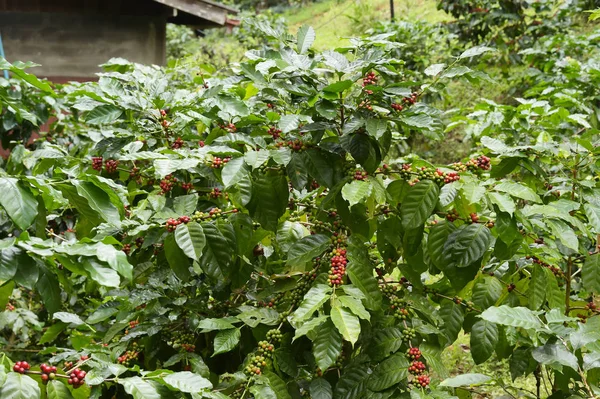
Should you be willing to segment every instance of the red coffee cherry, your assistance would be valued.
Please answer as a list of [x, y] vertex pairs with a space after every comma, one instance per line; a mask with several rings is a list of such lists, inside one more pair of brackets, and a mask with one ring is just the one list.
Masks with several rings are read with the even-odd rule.
[[412, 360], [419, 360], [422, 354], [419, 348], [413, 347], [412, 347], [408, 349], [407, 353], [407, 357]]
[[27, 370], [31, 369], [30, 368], [30, 365], [25, 361], [17, 361], [13, 367], [13, 371], [21, 374], [25, 374]]
[[101, 157], [92, 157], [92, 167], [94, 170], [101, 171], [103, 166], [103, 158]]

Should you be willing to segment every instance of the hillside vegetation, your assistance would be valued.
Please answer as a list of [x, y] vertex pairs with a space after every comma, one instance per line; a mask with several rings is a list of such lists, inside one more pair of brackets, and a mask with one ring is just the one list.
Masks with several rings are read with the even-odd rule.
[[230, 35], [218, 30], [197, 39], [189, 29], [169, 27], [169, 66], [140, 65], [121, 58], [107, 60], [97, 82], [55, 84], [28, 73], [29, 64], [0, 62], [11, 77], [0, 79], [0, 140], [11, 156], [0, 161], [0, 387], [0, 399], [425, 399], [509, 398], [594, 399], [600, 397], [600, 32], [588, 18], [589, 2], [493, 0], [424, 2], [420, 9], [398, 2], [398, 21], [385, 21], [385, 2], [309, 2], [303, 7], [284, 7], [289, 22], [272, 12], [251, 13]]

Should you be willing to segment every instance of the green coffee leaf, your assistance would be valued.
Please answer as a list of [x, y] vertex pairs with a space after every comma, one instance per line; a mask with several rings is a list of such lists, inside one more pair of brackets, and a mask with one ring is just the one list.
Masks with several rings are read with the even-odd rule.
[[298, 53], [303, 54], [307, 52], [310, 48], [314, 42], [316, 38], [316, 34], [314, 28], [310, 26], [304, 25], [298, 30], [297, 37], [297, 49]]
[[314, 330], [316, 328], [329, 319], [329, 316], [324, 315], [309, 320], [301, 324], [301, 326], [295, 330], [295, 334], [292, 342]]
[[342, 337], [331, 320], [328, 320], [314, 330], [315, 336], [313, 343], [313, 353], [318, 367], [322, 370], [326, 370], [335, 363], [341, 352], [342, 346]]
[[293, 324], [298, 324], [309, 318], [316, 311], [322, 306], [329, 297], [331, 290], [329, 286], [323, 284], [319, 284], [312, 287], [305, 295], [303, 300], [291, 317]]
[[444, 301], [440, 309], [440, 315], [443, 321], [444, 321], [443, 330], [446, 335], [452, 343], [456, 340], [462, 328], [464, 320], [464, 313], [463, 306], [452, 301]]
[[312, 261], [316, 257], [320, 256], [331, 244], [331, 241], [329, 237], [323, 234], [313, 234], [315, 235], [310, 235], [303, 238], [294, 243], [289, 249], [287, 263], [290, 266], [303, 266], [307, 263]]
[[226, 330], [219, 331], [215, 337], [214, 342], [214, 350], [213, 357], [219, 354], [228, 352], [232, 350], [237, 346], [239, 342], [241, 337], [241, 333], [239, 329], [235, 328], [234, 329]]
[[533, 349], [532, 355], [535, 360], [542, 364], [552, 366], [561, 365], [569, 367], [574, 370], [578, 370], [578, 361], [576, 356], [569, 351], [561, 344], [546, 344], [546, 345]]
[[533, 310], [537, 310], [542, 307], [544, 303], [546, 298], [547, 288], [547, 277], [545, 272], [540, 265], [534, 265], [532, 271], [529, 286], [528, 292], [529, 308]]
[[402, 226], [406, 229], [414, 229], [425, 223], [425, 222], [431, 215], [438, 201], [439, 192], [439, 188], [433, 181], [425, 180], [416, 184], [409, 189], [408, 193], [402, 202], [402, 206], [400, 212], [402, 219]]
[[357, 342], [361, 329], [359, 319], [352, 313], [348, 309], [341, 307], [338, 301], [334, 301], [334, 305], [331, 310], [330, 317], [331, 315], [331, 320], [343, 337], [353, 345]]
[[350, 237], [347, 252], [348, 265], [346, 271], [351, 280], [353, 285], [357, 287], [365, 296], [365, 307], [371, 310], [377, 310], [381, 305], [382, 299], [382, 295], [378, 285], [377, 281], [373, 275], [373, 269], [366, 249], [361, 241], [354, 237]]
[[396, 353], [383, 361], [374, 368], [373, 372], [368, 381], [368, 388], [374, 391], [381, 391], [391, 387], [397, 384], [406, 378], [408, 374], [408, 369], [409, 363], [404, 353]]
[[0, 204], [14, 223], [23, 231], [30, 227], [37, 215], [37, 202], [34, 196], [27, 190], [22, 187], [17, 179], [11, 178], [0, 178], [0, 191], [3, 195], [0, 195]]
[[71, 393], [65, 384], [65, 383], [55, 380], [51, 380], [53, 381], [49, 381], [46, 389], [47, 391], [47, 399], [72, 399], [73, 397]]
[[30, 377], [29, 376], [13, 372], [10, 372], [6, 375], [6, 379], [0, 390], [0, 397], [3, 399], [37, 399], [41, 398], [41, 393], [37, 382]]
[[182, 392], [191, 393], [198, 393], [206, 389], [211, 389], [213, 386], [211, 382], [207, 379], [195, 374], [188, 371], [178, 372], [165, 376], [163, 379], [167, 384], [176, 389]]
[[588, 255], [586, 258], [581, 271], [582, 275], [583, 284], [586, 289], [592, 292], [599, 294], [600, 292], [600, 254], [597, 253], [592, 255]]
[[485, 320], [480, 320], [474, 324], [471, 330], [470, 345], [471, 343], [471, 353], [475, 364], [480, 364], [489, 359], [494, 352], [494, 350], [498, 342], [499, 336], [498, 328], [496, 324]]
[[373, 188], [370, 182], [366, 181], [353, 180], [353, 181], [344, 185], [341, 191], [343, 198], [348, 202], [350, 207], [362, 202], [368, 198], [371, 194]]
[[117, 381], [124, 387], [126, 393], [132, 395], [134, 399], [161, 399], [161, 396], [158, 391], [156, 387], [150, 382], [141, 378], [142, 377], [137, 377], [121, 378]]
[[493, 241], [493, 237], [487, 227], [483, 224], [473, 224], [469, 225], [463, 226], [450, 234], [444, 246], [444, 251], [447, 251], [450, 255], [451, 264], [460, 268], [464, 268], [469, 266], [481, 258], [488, 249]]
[[180, 249], [190, 258], [199, 261], [202, 255], [202, 251], [206, 244], [206, 240], [203, 229], [200, 224], [193, 222], [186, 224], [181, 224], [175, 229], [174, 236], [175, 240]]
[[360, 300], [350, 296], [341, 296], [336, 298], [340, 304], [347, 308], [355, 315], [364, 320], [370, 320], [370, 313], [366, 310], [364, 306]]
[[481, 318], [490, 322], [513, 327], [520, 327], [528, 329], [539, 329], [543, 326], [535, 313], [528, 309], [523, 307], [511, 307], [504, 305], [498, 307], [491, 307], [487, 309], [481, 314]]
[[311, 381], [309, 390], [312, 399], [332, 399], [333, 392], [332, 391], [331, 385], [326, 379], [322, 378], [316, 378]]

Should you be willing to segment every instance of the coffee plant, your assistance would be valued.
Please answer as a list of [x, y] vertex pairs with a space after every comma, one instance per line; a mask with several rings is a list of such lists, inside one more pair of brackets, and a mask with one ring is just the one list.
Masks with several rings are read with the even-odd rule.
[[575, 17], [575, 10], [585, 5], [583, 1], [570, 0], [566, 1], [493, 0], [451, 0], [438, 2], [438, 9], [443, 10], [456, 19], [449, 24], [450, 30], [461, 40], [471, 43], [492, 45], [501, 50], [498, 54], [500, 59], [508, 63], [518, 60], [517, 52], [530, 47], [540, 38], [566, 31]]
[[[355, 39], [346, 47], [321, 53], [311, 50], [315, 30], [303, 26], [294, 37], [265, 23], [255, 25], [269, 45], [248, 52], [246, 62], [230, 66], [234, 73], [224, 76], [185, 67], [162, 69], [114, 59], [105, 64], [98, 81], [54, 87], [26, 72], [23, 64], [0, 64], [14, 74], [1, 88], [22, 87], [28, 101], [0, 94], [3, 126], [40, 125], [48, 118], [28, 118], [38, 109], [53, 110], [50, 130], [31, 145], [7, 135], [14, 147], [0, 175], [0, 314], [0, 398], [315, 398], [464, 398], [496, 387], [512, 397], [595, 398], [600, 392], [600, 323], [597, 296], [600, 291], [600, 160], [590, 80], [567, 76], [558, 90], [534, 90], [512, 106], [485, 101], [467, 114], [451, 115], [435, 107], [431, 94], [442, 95], [449, 81], [463, 79], [473, 84], [495, 84], [485, 73], [465, 65], [491, 48], [475, 46], [448, 60], [421, 68], [396, 57], [398, 45], [387, 33]], [[534, 375], [538, 392], [518, 389], [499, 375], [463, 374], [451, 376], [440, 355], [463, 331], [470, 335], [472, 360], [507, 359], [512, 379]], [[447, 130], [461, 128], [478, 143], [469, 157], [446, 164], [430, 163], [401, 144], [413, 135], [439, 141]], [[565, 101], [565, 92], [581, 84], [587, 102]]]

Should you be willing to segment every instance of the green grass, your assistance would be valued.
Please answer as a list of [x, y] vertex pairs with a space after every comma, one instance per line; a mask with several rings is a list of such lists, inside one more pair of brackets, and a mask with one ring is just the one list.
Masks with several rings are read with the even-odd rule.
[[[314, 46], [317, 50], [332, 49], [347, 43], [345, 37], [360, 35], [369, 27], [369, 23], [381, 20], [390, 20], [389, 0], [323, 0], [304, 6], [294, 7], [288, 10], [283, 15], [289, 24], [291, 33], [296, 33], [299, 27], [306, 24], [316, 29], [317, 37]], [[448, 15], [436, 9], [436, 0], [395, 0], [395, 7], [396, 17], [433, 22], [441, 22], [449, 19]]]

